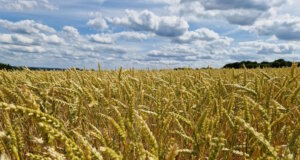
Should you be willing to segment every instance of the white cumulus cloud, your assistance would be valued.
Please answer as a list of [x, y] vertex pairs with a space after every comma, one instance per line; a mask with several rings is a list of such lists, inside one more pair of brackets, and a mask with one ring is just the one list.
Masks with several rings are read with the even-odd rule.
[[215, 32], [209, 29], [205, 28], [201, 28], [194, 31], [189, 31], [180, 36], [175, 38], [174, 41], [180, 43], [188, 43], [199, 40], [206, 41], [211, 41], [216, 40], [220, 38], [218, 34], [218, 33]]
[[140, 12], [139, 12], [132, 10], [126, 10], [126, 16], [121, 18], [117, 17], [108, 19], [109, 22], [115, 25], [122, 25], [132, 29], [136, 31], [147, 31], [152, 32], [160, 36], [164, 36], [171, 37], [179, 36], [183, 34], [187, 31], [189, 27], [188, 22], [181, 18], [174, 16], [158, 16], [152, 12], [148, 10], [144, 10]]
[[0, 0], [0, 8], [6, 10], [24, 10], [41, 9], [48, 9], [53, 10], [58, 8], [52, 4], [47, 0]]
[[108, 26], [105, 20], [106, 19], [104, 19], [101, 17], [96, 17], [98, 18], [90, 19], [87, 23], [87, 25], [91, 26], [99, 30], [103, 30], [108, 28]]
[[281, 15], [268, 18], [263, 18], [258, 21], [253, 25], [248, 27], [244, 27], [244, 29], [257, 33], [258, 35], [265, 36], [275, 36], [279, 39], [284, 40], [292, 40], [299, 41], [300, 39], [300, 17], [294, 16], [288, 15], [290, 14], [284, 14], [286, 15]]
[[30, 34], [47, 33], [53, 33], [57, 32], [53, 28], [43, 24], [35, 22], [36, 21], [30, 20], [22, 20], [17, 22], [13, 22], [6, 20], [0, 19], [0, 26], [1, 26], [6, 29], [12, 32], [24, 34]]

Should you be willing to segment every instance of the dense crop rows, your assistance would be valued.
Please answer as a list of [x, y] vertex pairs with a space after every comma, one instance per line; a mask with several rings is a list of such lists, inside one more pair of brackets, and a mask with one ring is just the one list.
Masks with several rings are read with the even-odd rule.
[[224, 69], [216, 70], [150, 71], [121, 70], [115, 71], [78, 71], [74, 70], [62, 71], [0, 71], [0, 154], [3, 159], [95, 159], [256, 159], [298, 159], [300, 144], [299, 140], [300, 130], [300, 71], [294, 64], [291, 68], [275, 69], [242, 69], [238, 70]]

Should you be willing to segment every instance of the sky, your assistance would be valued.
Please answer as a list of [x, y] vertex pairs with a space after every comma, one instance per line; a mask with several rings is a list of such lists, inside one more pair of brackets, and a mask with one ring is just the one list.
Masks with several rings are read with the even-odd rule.
[[271, 61], [281, 58], [292, 61], [300, 61], [300, 17], [300, 0], [64, 0], [0, 0], [0, 62], [20, 66], [66, 68], [75, 67], [96, 68], [99, 62], [104, 69], [116, 69], [120, 67], [143, 69], [153, 69], [183, 67], [191, 67], [196, 68], [209, 66], [218, 68], [223, 66], [227, 63], [245, 60], [258, 61]]

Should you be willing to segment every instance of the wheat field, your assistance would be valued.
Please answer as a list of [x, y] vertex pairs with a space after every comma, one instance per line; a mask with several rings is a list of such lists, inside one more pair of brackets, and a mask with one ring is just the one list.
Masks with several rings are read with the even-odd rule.
[[73, 69], [65, 71], [31, 71], [27, 69], [20, 71], [0, 71], [0, 148], [1, 160], [18, 160], [22, 159], [45, 160], [80, 159], [88, 160], [107, 159], [147, 159], [151, 160], [164, 159], [168, 160], [181, 159], [299, 159], [300, 111], [300, 71], [294, 63], [291, 68], [271, 69], [212, 69], [175, 71], [171, 70], [129, 70], [103, 71], [99, 67], [98, 71], [80, 71]]

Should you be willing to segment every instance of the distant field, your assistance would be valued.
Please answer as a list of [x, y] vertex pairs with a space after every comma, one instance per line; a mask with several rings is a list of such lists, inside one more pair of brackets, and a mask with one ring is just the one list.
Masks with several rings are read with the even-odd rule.
[[98, 159], [196, 159], [299, 159], [300, 111], [300, 71], [294, 63], [291, 68], [273, 69], [225, 69], [145, 71], [126, 70], [112, 71], [80, 71], [76, 70], [58, 71], [0, 71], [0, 154], [3, 159], [77, 159], [93, 160]]

